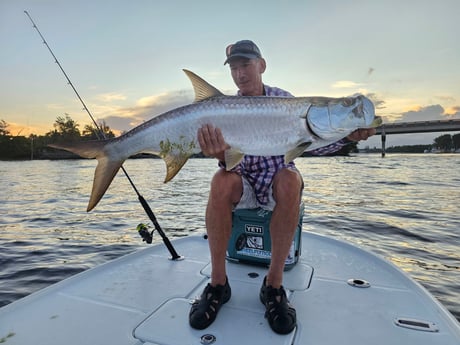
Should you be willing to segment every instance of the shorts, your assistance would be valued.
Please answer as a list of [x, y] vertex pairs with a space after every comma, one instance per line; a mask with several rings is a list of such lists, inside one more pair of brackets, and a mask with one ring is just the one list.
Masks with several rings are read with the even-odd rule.
[[[254, 189], [248, 180], [243, 176], [241, 176], [243, 185], [243, 190], [241, 198], [239, 202], [234, 206], [234, 210], [241, 209], [248, 209], [261, 208], [272, 212], [276, 204], [276, 202], [273, 196], [273, 183], [270, 184], [266, 192], [267, 194], [268, 200], [266, 204], [260, 203], [257, 198]], [[300, 174], [296, 168], [288, 168], [296, 171]], [[303, 181], [302, 184], [301, 195], [303, 191]]]
[[260, 207], [266, 210], [271, 211], [273, 210], [276, 204], [275, 199], [274, 201], [272, 184], [269, 186], [267, 191], [268, 195], [268, 200], [267, 204], [263, 205], [257, 200], [255, 192], [253, 188], [247, 179], [242, 175], [243, 191], [240, 201], [234, 208], [234, 210], [241, 209], [251, 209]]

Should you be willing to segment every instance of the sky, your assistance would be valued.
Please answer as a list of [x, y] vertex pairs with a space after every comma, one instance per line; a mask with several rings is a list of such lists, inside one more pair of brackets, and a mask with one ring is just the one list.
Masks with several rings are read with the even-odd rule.
[[[67, 114], [83, 128], [91, 120], [23, 10], [28, 11], [90, 111], [98, 121], [104, 120], [116, 133], [127, 130], [163, 112], [193, 102], [193, 89], [182, 69], [192, 70], [226, 94], [233, 95], [236, 91], [228, 67], [223, 65], [226, 46], [242, 39], [250, 39], [257, 43], [268, 65], [263, 79], [266, 84], [283, 88], [298, 96], [321, 96], [338, 97], [361, 93], [370, 96], [376, 106], [376, 114], [382, 116], [385, 122], [460, 119], [460, 26], [458, 20], [460, 0], [370, 0], [366, 1], [318, 0], [239, 0], [229, 1], [85, 0], [0, 0], [0, 118], [9, 125], [8, 130], [14, 135], [44, 134], [52, 130], [56, 118]], [[444, 133], [387, 135], [387, 146], [433, 143], [433, 139]], [[359, 146], [379, 147], [381, 138], [373, 137]]]

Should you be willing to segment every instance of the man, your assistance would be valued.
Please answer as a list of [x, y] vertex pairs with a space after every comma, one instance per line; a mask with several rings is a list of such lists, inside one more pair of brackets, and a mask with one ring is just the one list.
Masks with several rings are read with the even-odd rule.
[[[204, 329], [214, 321], [221, 306], [231, 298], [231, 290], [226, 274], [226, 251], [232, 228], [232, 209], [237, 208], [252, 208], [261, 207], [273, 211], [270, 224], [271, 248], [271, 262], [260, 292], [260, 299], [266, 308], [266, 316], [272, 330], [283, 335], [289, 333], [296, 327], [296, 311], [289, 303], [282, 285], [284, 267], [294, 236], [299, 217], [299, 207], [303, 185], [303, 181], [293, 162], [284, 162], [283, 156], [260, 157], [256, 156], [245, 156], [242, 162], [230, 171], [226, 171], [224, 153], [229, 147], [225, 141], [219, 128], [214, 128], [210, 125], [204, 125], [198, 132], [198, 138], [203, 154], [218, 159], [221, 169], [213, 176], [206, 213], [206, 224], [212, 264], [211, 282], [207, 285], [200, 298], [192, 306], [189, 316], [190, 325], [197, 329]], [[228, 46], [226, 50], [227, 59], [224, 64], [229, 64], [232, 77], [239, 90], [237, 95], [246, 96], [278, 96], [293, 97], [289, 92], [263, 84], [262, 75], [266, 68], [266, 62], [262, 57], [259, 49], [252, 41], [244, 40]], [[375, 133], [375, 129], [360, 129], [338, 142], [312, 152], [316, 154], [324, 154], [336, 151], [351, 141], [356, 141], [366, 139]]]

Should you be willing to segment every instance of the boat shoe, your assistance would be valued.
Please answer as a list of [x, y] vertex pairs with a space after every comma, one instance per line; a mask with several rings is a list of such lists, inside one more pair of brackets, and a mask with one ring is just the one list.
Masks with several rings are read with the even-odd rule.
[[228, 282], [228, 277], [224, 285], [219, 285], [213, 286], [209, 283], [205, 288], [199, 299], [195, 300], [191, 308], [189, 315], [189, 322], [190, 326], [196, 329], [204, 329], [213, 323], [221, 306], [227, 302], [228, 302], [231, 296], [231, 289]]
[[260, 300], [265, 305], [266, 309], [265, 315], [273, 331], [280, 334], [288, 334], [296, 327], [296, 311], [293, 306], [289, 304], [283, 285], [278, 289], [274, 288], [271, 286], [266, 286], [266, 278], [265, 276], [260, 292]]

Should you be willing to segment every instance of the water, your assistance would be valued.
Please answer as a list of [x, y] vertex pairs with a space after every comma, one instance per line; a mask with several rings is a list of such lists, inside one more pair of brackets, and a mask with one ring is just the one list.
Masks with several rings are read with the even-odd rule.
[[[303, 158], [295, 160], [307, 183], [303, 197], [306, 207], [303, 230], [325, 234], [353, 243], [377, 253], [396, 264], [424, 286], [460, 320], [460, 221], [458, 216], [460, 195], [460, 155], [400, 155], [392, 154], [383, 159], [376, 155], [359, 155], [355, 157]], [[120, 173], [96, 209], [89, 213], [85, 211], [89, 196], [95, 164], [91, 159], [70, 161], [42, 161], [0, 162], [0, 306], [4, 305], [62, 279], [109, 260], [147, 246], [140, 239], [135, 229], [138, 223], [149, 221], [125, 177]], [[163, 184], [165, 173], [164, 162], [156, 159], [126, 161], [125, 167], [154, 211], [163, 229], [170, 238], [192, 234], [204, 234], [204, 214], [209, 188], [209, 181], [216, 168], [215, 160], [191, 159], [171, 183]], [[153, 241], [162, 242], [156, 233]]]

